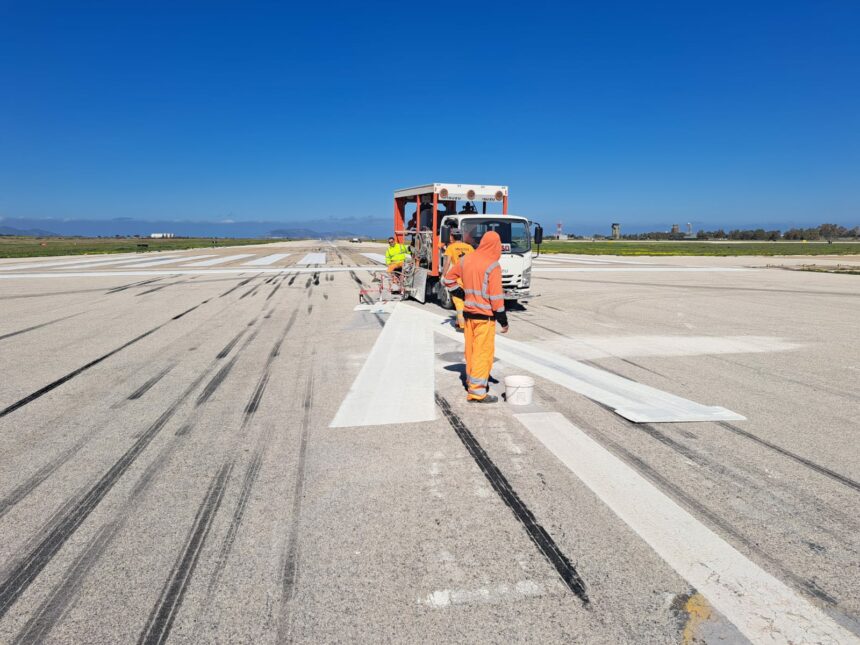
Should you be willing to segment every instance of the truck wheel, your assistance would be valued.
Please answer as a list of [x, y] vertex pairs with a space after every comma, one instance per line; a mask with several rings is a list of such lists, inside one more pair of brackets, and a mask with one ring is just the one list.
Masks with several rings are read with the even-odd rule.
[[450, 293], [444, 287], [441, 282], [437, 282], [434, 286], [435, 293], [437, 301], [443, 308], [450, 310], [454, 308]]

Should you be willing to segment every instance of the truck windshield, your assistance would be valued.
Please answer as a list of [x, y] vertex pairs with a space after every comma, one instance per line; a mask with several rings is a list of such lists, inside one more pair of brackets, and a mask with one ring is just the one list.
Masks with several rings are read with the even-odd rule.
[[503, 252], [518, 253], [524, 253], [530, 250], [530, 242], [529, 229], [526, 221], [521, 220], [494, 219], [490, 218], [484, 219], [470, 218], [462, 221], [460, 227], [463, 234], [463, 240], [476, 248], [480, 244], [480, 240], [487, 231], [494, 231], [499, 234], [503, 247]]

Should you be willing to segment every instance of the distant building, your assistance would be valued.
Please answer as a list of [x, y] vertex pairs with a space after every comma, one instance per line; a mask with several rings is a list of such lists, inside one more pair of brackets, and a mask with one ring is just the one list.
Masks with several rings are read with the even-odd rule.
[[152, 233], [148, 236], [152, 239], [174, 238], [176, 234], [172, 233]]
[[621, 240], [621, 227], [620, 223], [612, 223], [612, 229], [611, 238], [614, 240]]
[[679, 224], [672, 224], [671, 227], [671, 233], [674, 234], [679, 234], [680, 232], [680, 228]]

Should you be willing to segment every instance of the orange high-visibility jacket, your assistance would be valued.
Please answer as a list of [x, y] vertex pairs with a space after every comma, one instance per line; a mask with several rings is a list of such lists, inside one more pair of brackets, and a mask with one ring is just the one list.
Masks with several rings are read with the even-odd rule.
[[465, 255], [458, 264], [452, 267], [443, 279], [443, 284], [449, 292], [455, 292], [459, 287], [457, 280], [462, 280], [464, 296], [464, 312], [491, 317], [505, 312], [501, 269], [499, 262], [501, 255], [501, 241], [498, 233], [491, 231], [484, 234], [478, 247], [473, 253]]

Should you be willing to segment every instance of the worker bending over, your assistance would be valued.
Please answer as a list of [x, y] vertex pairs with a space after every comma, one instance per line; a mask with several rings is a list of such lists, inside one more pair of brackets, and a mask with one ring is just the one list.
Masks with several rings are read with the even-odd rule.
[[[445, 261], [442, 273], [443, 276], [447, 275], [452, 267], [458, 265], [462, 257], [475, 251], [472, 246], [462, 241], [462, 233], [455, 229], [451, 231], [451, 237], [454, 241], [448, 245], [445, 251]], [[464, 311], [464, 299], [452, 295], [452, 299], [456, 312], [456, 317], [457, 325], [460, 330], [464, 330], [465, 326]], [[463, 287], [462, 279], [457, 279], [458, 286]]]
[[410, 257], [410, 249], [406, 244], [396, 243], [394, 236], [387, 239], [389, 245], [386, 251], [385, 259], [388, 273], [392, 273], [396, 270], [402, 268], [407, 258]]
[[[502, 325], [501, 333], [507, 333], [509, 328], [504, 306], [501, 270], [499, 263], [501, 255], [501, 241], [498, 233], [491, 231], [484, 234], [476, 251], [463, 257], [449, 272], [442, 281], [451, 294], [464, 299], [466, 373], [468, 394], [466, 400], [484, 403], [495, 403], [499, 398], [488, 394], [490, 373], [494, 358], [495, 325], [497, 321]], [[458, 284], [458, 280], [462, 280], [462, 288]]]

